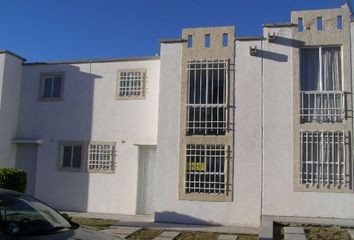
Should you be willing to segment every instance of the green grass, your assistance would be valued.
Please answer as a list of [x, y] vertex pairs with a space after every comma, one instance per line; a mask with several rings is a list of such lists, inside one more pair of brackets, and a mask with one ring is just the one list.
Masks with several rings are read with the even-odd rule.
[[259, 238], [259, 236], [257, 235], [238, 235], [238, 240], [258, 240]]
[[346, 229], [343, 229], [335, 227], [305, 227], [304, 229], [306, 236], [307, 240], [322, 240], [326, 239], [333, 240], [350, 240], [352, 239], [349, 233]]
[[[220, 233], [210, 232], [204, 232], [193, 231], [189, 232], [182, 232], [174, 239], [177, 240], [216, 240]], [[141, 229], [130, 236], [126, 239], [133, 240], [151, 240], [160, 235], [164, 230], [150, 229]], [[258, 236], [254, 235], [237, 235], [239, 236], [238, 240], [258, 240]]]
[[132, 240], [151, 240], [160, 235], [163, 231], [164, 230], [147, 229], [142, 229], [138, 231], [129, 236], [127, 239]]
[[219, 234], [218, 233], [208, 232], [183, 232], [175, 238], [177, 239], [175, 240], [216, 240]]
[[92, 218], [88, 218], [72, 217], [71, 220], [72, 221], [81, 225], [83, 225], [96, 228], [101, 230], [109, 228], [109, 226], [110, 226], [117, 222], [117, 220], [111, 220]]

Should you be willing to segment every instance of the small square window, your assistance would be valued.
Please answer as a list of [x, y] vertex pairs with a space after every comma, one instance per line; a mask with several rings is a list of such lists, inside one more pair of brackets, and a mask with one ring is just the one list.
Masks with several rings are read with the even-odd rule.
[[113, 173], [114, 167], [115, 145], [115, 143], [109, 142], [91, 142], [89, 146], [88, 153], [88, 171], [93, 172]]
[[210, 34], [206, 34], [205, 37], [205, 47], [208, 48], [210, 47]]
[[43, 73], [45, 74], [41, 74], [40, 87], [40, 100], [58, 101], [62, 99], [63, 90], [64, 74], [62, 73]]
[[82, 168], [83, 145], [84, 144], [80, 143], [72, 142], [69, 142], [65, 143], [61, 143], [60, 146], [60, 161], [59, 168], [63, 170], [69, 170], [80, 171]]
[[116, 92], [116, 99], [144, 99], [144, 89], [146, 74], [146, 70], [144, 69], [132, 69], [130, 70], [122, 70], [118, 71], [117, 89]]

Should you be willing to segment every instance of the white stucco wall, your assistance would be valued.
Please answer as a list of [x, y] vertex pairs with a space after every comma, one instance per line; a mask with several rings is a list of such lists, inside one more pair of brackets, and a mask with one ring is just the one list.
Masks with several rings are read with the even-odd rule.
[[[71, 64], [45, 65], [25, 65], [23, 72], [23, 81], [20, 110], [18, 137], [23, 138], [42, 139], [43, 143], [38, 148], [38, 154], [36, 188], [36, 196], [57, 208], [71, 210], [110, 213], [135, 214], [136, 205], [138, 148], [133, 144], [157, 144], [157, 122], [159, 67], [159, 59], [153, 60]], [[104, 174], [81, 172], [70, 172], [58, 171], [59, 141], [91, 141], [116, 141], [116, 168], [114, 174]], [[118, 69], [140, 69], [147, 68], [146, 95], [145, 100], [115, 100], [117, 73]], [[65, 72], [64, 90], [63, 101], [57, 102], [48, 102], [38, 101], [38, 95], [40, 74], [44, 72]]]
[[16, 146], [12, 142], [16, 135], [20, 93], [22, 60], [11, 55], [6, 53], [0, 55], [0, 167], [15, 167], [15, 162]]
[[[264, 127], [265, 131], [264, 140], [264, 215], [287, 216], [314, 217], [331, 218], [354, 219], [354, 195], [350, 193], [297, 192], [293, 191], [293, 97], [292, 60], [292, 48], [280, 41], [274, 44], [265, 42], [264, 46], [264, 50], [278, 54], [278, 59], [284, 59], [287, 55], [287, 61], [280, 61], [269, 59], [264, 59]], [[272, 28], [271, 33], [275, 32], [279, 36], [286, 38], [291, 38], [291, 32], [290, 28]], [[267, 36], [269, 29], [265, 28], [263, 36]]]
[[260, 71], [254, 71], [254, 74], [247, 75], [250, 66], [242, 62], [245, 58], [258, 67], [261, 60], [249, 58], [248, 48], [243, 48], [242, 44], [237, 46], [238, 56], [236, 60], [236, 67], [239, 72], [236, 77], [235, 91], [236, 101], [236, 118], [233, 193], [233, 202], [182, 201], [178, 199], [178, 179], [180, 108], [181, 62], [181, 54], [182, 48], [180, 43], [161, 45], [161, 56], [159, 114], [158, 145], [157, 157], [156, 206], [156, 221], [207, 223], [255, 227], [259, 226], [260, 202], [260, 87]]

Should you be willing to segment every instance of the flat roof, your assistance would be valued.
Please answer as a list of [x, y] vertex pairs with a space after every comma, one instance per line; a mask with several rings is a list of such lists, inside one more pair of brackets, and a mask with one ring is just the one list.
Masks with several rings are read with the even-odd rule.
[[241, 37], [236, 37], [235, 40], [238, 41], [257, 41], [264, 40], [266, 39], [262, 36], [245, 36]]
[[179, 43], [186, 42], [186, 40], [181, 38], [177, 38], [173, 39], [160, 39], [159, 42], [162, 43], [166, 44], [173, 43]]
[[266, 24], [263, 24], [263, 27], [270, 28], [275, 28], [290, 27], [297, 27], [298, 25], [299, 24], [291, 23], [270, 23]]
[[7, 54], [12, 55], [12, 56], [17, 58], [23, 61], [26, 61], [26, 59], [15, 53], [5, 49], [1, 50], [3, 49], [0, 49], [0, 54]]
[[96, 59], [76, 60], [59, 61], [39, 62], [33, 62], [23, 63], [23, 65], [52, 65], [67, 64], [71, 64], [90, 63], [96, 63], [113, 62], [117, 62], [136, 61], [152, 60], [156, 60], [160, 59], [160, 56], [146, 56], [144, 57], [137, 57], [121, 58], [101, 59]]

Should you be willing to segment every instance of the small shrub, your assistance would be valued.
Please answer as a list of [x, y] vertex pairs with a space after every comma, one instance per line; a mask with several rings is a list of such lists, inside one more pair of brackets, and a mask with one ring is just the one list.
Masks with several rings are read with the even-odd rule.
[[7, 168], [0, 168], [0, 188], [8, 189], [20, 192], [25, 192], [27, 184], [27, 175], [25, 171], [21, 169]]

